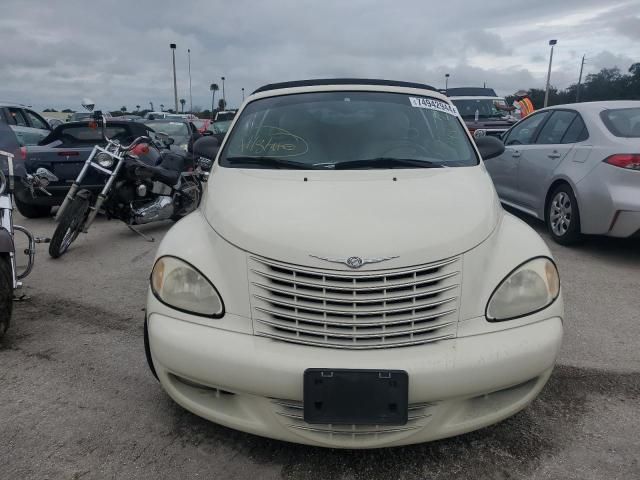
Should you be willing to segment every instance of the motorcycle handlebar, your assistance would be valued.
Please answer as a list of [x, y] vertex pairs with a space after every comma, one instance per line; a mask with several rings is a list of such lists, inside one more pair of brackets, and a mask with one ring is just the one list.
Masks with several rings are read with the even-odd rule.
[[131, 150], [136, 146], [141, 143], [152, 143], [152, 139], [150, 137], [146, 136], [140, 136], [135, 139], [127, 146], [122, 146], [121, 144], [120, 148], [124, 151], [127, 152]]

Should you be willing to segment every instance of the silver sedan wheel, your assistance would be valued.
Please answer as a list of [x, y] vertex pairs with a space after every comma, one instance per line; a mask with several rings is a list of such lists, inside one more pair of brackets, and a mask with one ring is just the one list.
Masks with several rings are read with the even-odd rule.
[[569, 195], [565, 192], [558, 192], [553, 199], [550, 206], [550, 218], [551, 228], [554, 234], [560, 237], [565, 235], [569, 229], [572, 219], [572, 203]]

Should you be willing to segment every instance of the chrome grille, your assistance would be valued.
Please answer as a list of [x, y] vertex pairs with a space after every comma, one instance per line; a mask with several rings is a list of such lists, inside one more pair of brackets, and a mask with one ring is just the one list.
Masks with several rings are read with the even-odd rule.
[[409, 404], [408, 420], [405, 425], [363, 425], [309, 424], [304, 421], [303, 402], [277, 399], [270, 399], [276, 408], [276, 414], [282, 417], [282, 421], [287, 427], [295, 430], [304, 435], [320, 440], [326, 439], [343, 440], [363, 440], [378, 439], [395, 434], [409, 434], [424, 427], [430, 420], [432, 408], [436, 406], [435, 402]]
[[435, 263], [395, 270], [357, 271], [323, 270], [296, 266], [252, 256], [249, 259], [249, 273], [254, 327], [256, 334], [284, 341], [325, 347], [355, 349], [386, 348], [420, 344], [454, 337], [456, 332], [460, 289], [460, 258], [454, 258]]

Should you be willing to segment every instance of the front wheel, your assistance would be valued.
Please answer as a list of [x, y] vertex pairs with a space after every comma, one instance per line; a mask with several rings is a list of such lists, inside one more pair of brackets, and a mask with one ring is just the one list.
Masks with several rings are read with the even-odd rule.
[[12, 313], [13, 301], [13, 274], [11, 264], [8, 255], [2, 255], [0, 258], [0, 340], [3, 336], [9, 327]]
[[546, 218], [547, 227], [552, 238], [558, 243], [562, 245], [569, 245], [578, 242], [581, 238], [580, 218], [577, 201], [573, 192], [570, 186], [566, 184], [561, 184], [552, 193], [547, 207]]
[[86, 220], [90, 204], [89, 199], [85, 197], [76, 196], [66, 208], [59, 220], [58, 225], [52, 237], [49, 248], [49, 253], [52, 258], [58, 258], [66, 252], [71, 244], [78, 236]]

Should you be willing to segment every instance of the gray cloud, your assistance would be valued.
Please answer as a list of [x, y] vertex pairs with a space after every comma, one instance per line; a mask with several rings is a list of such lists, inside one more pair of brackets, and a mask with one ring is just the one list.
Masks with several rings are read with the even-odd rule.
[[[603, 14], [602, 0], [540, 0], [534, 3], [529, 0], [470, 2], [463, 0], [450, 0], [443, 6], [417, 0], [398, 3], [366, 0], [303, 2], [295, 0], [236, 0], [226, 3], [197, 0], [186, 4], [155, 0], [124, 1], [120, 0], [50, 2], [43, 0], [2, 0], [0, 7], [0, 42], [7, 47], [0, 50], [0, 97], [34, 105], [79, 108], [80, 97], [93, 97], [102, 108], [155, 104], [173, 105], [169, 42], [178, 43], [177, 60], [179, 96], [188, 100], [187, 47], [192, 51], [193, 103], [205, 108], [211, 103], [209, 84], [225, 76], [228, 102], [237, 106], [244, 86], [247, 93], [265, 83], [301, 78], [340, 76], [365, 76], [411, 80], [442, 86], [444, 73], [451, 73], [451, 85], [487, 84], [506, 94], [523, 87], [543, 86], [548, 58], [547, 40], [553, 36], [561, 39], [554, 58], [553, 83], [562, 87], [575, 80], [582, 51], [595, 58], [604, 48], [614, 56], [599, 55], [598, 65], [607, 66], [637, 57], [631, 39], [640, 0], [613, 2]], [[577, 14], [585, 15], [585, 21], [563, 24], [557, 20]], [[603, 48], [593, 51], [595, 37], [603, 39]]]
[[511, 54], [512, 49], [507, 47], [500, 36], [495, 33], [482, 30], [470, 30], [465, 33], [465, 42], [468, 48], [482, 54], [487, 53], [499, 56]]

